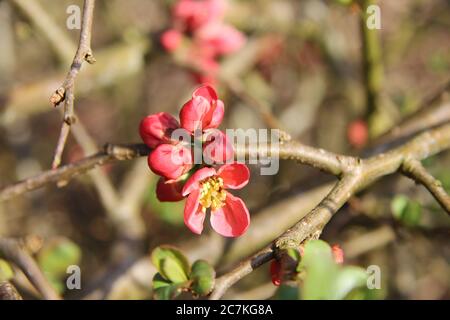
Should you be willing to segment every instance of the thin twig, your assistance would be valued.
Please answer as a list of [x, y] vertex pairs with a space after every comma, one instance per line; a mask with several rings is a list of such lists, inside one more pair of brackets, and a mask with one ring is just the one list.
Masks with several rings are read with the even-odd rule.
[[42, 295], [46, 300], [57, 300], [61, 299], [52, 286], [43, 274], [34, 260], [27, 251], [18, 241], [11, 239], [0, 238], [0, 256], [13, 263], [19, 267], [33, 285]]
[[64, 100], [64, 113], [62, 126], [52, 165], [52, 168], [57, 168], [61, 162], [61, 158], [68, 135], [70, 131], [70, 127], [76, 120], [73, 110], [74, 110], [74, 90], [75, 80], [81, 68], [83, 61], [85, 61], [91, 64], [95, 62], [95, 58], [93, 56], [91, 46], [91, 37], [95, 0], [85, 0], [84, 2], [82, 23], [78, 48], [67, 76], [61, 87], [57, 89], [50, 99], [51, 103], [56, 106]]
[[127, 160], [146, 155], [149, 153], [148, 147], [142, 144], [135, 144], [133, 145], [106, 145], [103, 150], [91, 156], [82, 159], [78, 161], [53, 170], [49, 170], [35, 176], [5, 187], [0, 190], [0, 202], [24, 193], [44, 186], [53, 183], [58, 183], [59, 186], [63, 186], [67, 184], [69, 180], [76, 176], [86, 172], [98, 166], [115, 161]]
[[422, 184], [433, 196], [443, 209], [450, 215], [450, 197], [445, 190], [442, 185], [442, 183], [431, 175], [422, 164], [421, 162], [415, 159], [408, 159], [403, 162], [402, 171], [405, 175], [409, 177], [418, 183]]

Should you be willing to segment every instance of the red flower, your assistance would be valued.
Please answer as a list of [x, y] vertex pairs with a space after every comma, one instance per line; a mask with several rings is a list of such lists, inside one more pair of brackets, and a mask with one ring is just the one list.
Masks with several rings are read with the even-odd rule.
[[226, 4], [224, 0], [181, 0], [174, 6], [173, 13], [174, 17], [176, 21], [180, 24], [184, 26], [187, 31], [192, 31], [212, 21], [218, 20], [223, 18], [226, 8]]
[[186, 147], [181, 143], [176, 145], [168, 144], [161, 144], [151, 152], [148, 158], [148, 165], [153, 172], [170, 180], [175, 180], [177, 179], [186, 173], [192, 168], [193, 164], [192, 154], [191, 150]]
[[272, 283], [276, 286], [280, 286], [282, 279], [281, 265], [279, 261], [275, 260], [272, 260], [270, 266], [270, 271]]
[[213, 168], [205, 167], [194, 173], [187, 181], [182, 191], [183, 196], [188, 196], [185, 206], [184, 213], [184, 220], [187, 227], [193, 232], [197, 234], [201, 234], [207, 209], [211, 210], [210, 222], [214, 230], [220, 234], [227, 237], [237, 237], [243, 234], [247, 229], [250, 222], [250, 218], [248, 210], [243, 201], [239, 198], [232, 195], [225, 189], [239, 189], [245, 186], [249, 182], [250, 172], [246, 165], [237, 163], [224, 165], [217, 171]]
[[175, 129], [179, 128], [179, 123], [174, 117], [169, 114], [164, 112], [161, 112], [156, 114], [145, 117], [140, 123], [139, 132], [142, 139], [150, 148], [154, 148], [163, 143], [174, 143], [171, 139], [171, 134]]
[[160, 40], [162, 45], [168, 52], [172, 52], [176, 50], [179, 46], [181, 44], [182, 38], [182, 34], [178, 31], [174, 29], [170, 29], [170, 30], [165, 31], [161, 36]]
[[161, 177], [158, 182], [156, 188], [156, 195], [159, 201], [164, 202], [174, 202], [182, 200], [184, 198], [182, 194], [181, 195], [182, 187], [183, 187], [181, 182], [179, 181], [174, 181], [168, 180], [162, 177]]
[[230, 160], [234, 159], [234, 150], [233, 146], [225, 133], [217, 129], [208, 129], [203, 135], [203, 158], [206, 164], [210, 165], [215, 164], [223, 164]]
[[200, 48], [200, 52], [204, 52], [205, 56], [214, 57], [233, 53], [240, 49], [245, 44], [245, 36], [232, 26], [221, 23], [212, 23], [204, 26], [196, 32], [194, 41], [196, 46]]
[[362, 147], [367, 143], [368, 137], [368, 129], [367, 124], [365, 121], [361, 120], [356, 120], [352, 122], [351, 122], [347, 129], [347, 136], [349, 143], [353, 146], [357, 148], [361, 148]]
[[336, 263], [341, 264], [344, 262], [344, 253], [338, 244], [332, 246], [332, 251], [333, 257]]
[[224, 114], [224, 105], [222, 101], [218, 99], [217, 94], [212, 87], [206, 85], [200, 87], [193, 92], [192, 97], [189, 101], [185, 103], [180, 112], [180, 117], [181, 127], [192, 133], [198, 130], [204, 131], [210, 128], [217, 128], [222, 121]]

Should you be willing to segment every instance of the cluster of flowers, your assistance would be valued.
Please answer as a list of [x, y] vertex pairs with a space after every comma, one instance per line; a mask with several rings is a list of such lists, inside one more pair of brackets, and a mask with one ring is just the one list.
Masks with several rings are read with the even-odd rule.
[[[211, 211], [210, 221], [214, 230], [225, 237], [236, 237], [242, 235], [248, 228], [250, 221], [248, 209], [241, 199], [232, 195], [225, 189], [240, 189], [248, 183], [250, 176], [249, 170], [245, 164], [233, 162], [234, 156], [234, 150], [226, 135], [218, 129], [224, 115], [224, 105], [213, 88], [209, 86], [202, 86], [194, 91], [191, 99], [184, 104], [180, 112], [180, 122], [169, 114], [163, 112], [145, 117], [140, 124], [139, 132], [142, 139], [152, 150], [148, 157], [148, 165], [153, 172], [161, 176], [156, 189], [157, 196], [160, 201], [179, 201], [187, 197], [184, 212], [184, 221], [187, 227], [196, 234], [201, 234], [207, 210]], [[194, 156], [199, 148], [201, 152], [201, 160]]]
[[180, 0], [174, 5], [172, 14], [173, 18], [172, 28], [164, 32], [161, 37], [161, 43], [168, 52], [173, 52], [180, 48], [185, 49], [186, 55], [186, 61], [190, 61], [200, 72], [194, 74], [199, 83], [214, 83], [219, 66], [218, 59], [222, 56], [235, 52], [241, 48], [245, 42], [245, 36], [233, 27], [224, 22], [224, 17], [227, 6], [226, 0]]
[[[279, 287], [282, 282], [284, 276], [281, 264], [278, 260], [272, 260], [270, 267], [270, 271], [272, 283], [277, 286]], [[331, 247], [333, 257], [334, 261], [338, 264], [343, 264], [344, 260], [344, 253], [340, 246], [336, 244]], [[299, 246], [299, 251], [301, 258], [304, 254], [304, 250], [303, 246]]]

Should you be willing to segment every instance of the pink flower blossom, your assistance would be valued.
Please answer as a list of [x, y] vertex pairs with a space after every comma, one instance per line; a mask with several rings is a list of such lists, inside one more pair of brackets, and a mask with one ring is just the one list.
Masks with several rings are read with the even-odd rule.
[[221, 55], [231, 54], [239, 50], [245, 44], [245, 36], [232, 26], [222, 23], [212, 23], [204, 26], [197, 31], [195, 35], [194, 43], [197, 48], [198, 46], [205, 56], [215, 57]]
[[226, 9], [226, 2], [223, 0], [179, 0], [173, 8], [173, 13], [176, 23], [183, 25], [187, 31], [192, 31], [210, 22], [222, 19]]
[[172, 52], [176, 50], [180, 45], [182, 40], [182, 34], [178, 31], [174, 29], [169, 29], [162, 34], [160, 40], [162, 45], [168, 52]]
[[160, 112], [146, 117], [140, 122], [139, 132], [142, 139], [150, 148], [154, 148], [163, 143], [174, 143], [171, 139], [171, 133], [176, 129], [180, 127], [178, 121], [174, 117], [169, 114], [164, 112]]
[[148, 158], [148, 164], [151, 170], [155, 173], [170, 180], [176, 180], [189, 171], [193, 166], [192, 151], [181, 143], [176, 145], [168, 144], [161, 144], [154, 149], [150, 154]]
[[185, 103], [180, 112], [180, 117], [181, 127], [189, 132], [193, 133], [197, 130], [201, 130], [203, 131], [212, 128], [217, 128], [222, 121], [224, 114], [224, 105], [222, 101], [218, 99], [217, 94], [213, 88], [207, 85], [200, 87], [193, 92], [192, 97], [189, 101]]
[[184, 213], [184, 220], [187, 227], [193, 232], [197, 234], [201, 234], [207, 209], [211, 210], [210, 222], [214, 230], [220, 234], [227, 237], [237, 237], [243, 234], [247, 229], [250, 222], [250, 218], [248, 210], [243, 201], [239, 198], [232, 195], [225, 189], [239, 189], [245, 186], [249, 182], [250, 172], [246, 165], [237, 163], [223, 165], [216, 171], [214, 168], [204, 167], [193, 174], [186, 183], [182, 191], [183, 196], [188, 196], [185, 206]]

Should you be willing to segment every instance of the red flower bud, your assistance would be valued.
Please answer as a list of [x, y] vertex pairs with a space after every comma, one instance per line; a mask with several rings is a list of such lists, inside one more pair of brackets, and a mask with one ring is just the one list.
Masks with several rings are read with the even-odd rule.
[[357, 148], [361, 148], [362, 147], [367, 143], [368, 137], [368, 128], [366, 122], [362, 120], [356, 120], [352, 122], [351, 122], [347, 130], [347, 136], [349, 143], [353, 146]]
[[153, 172], [170, 180], [176, 180], [191, 169], [193, 165], [192, 155], [191, 150], [181, 145], [161, 144], [154, 150], [150, 154], [148, 158], [148, 165]]
[[168, 180], [162, 177], [158, 181], [156, 189], [156, 195], [159, 201], [164, 202], [176, 202], [181, 200], [184, 198], [181, 193], [183, 186], [181, 182], [180, 181], [176, 181]]
[[333, 257], [336, 263], [341, 264], [344, 262], [344, 253], [338, 244], [332, 246], [332, 251]]
[[280, 262], [276, 260], [272, 260], [270, 266], [270, 271], [272, 283], [276, 286], [280, 286], [282, 279], [281, 270], [281, 266]]
[[172, 143], [170, 136], [173, 130], [179, 128], [179, 123], [174, 117], [169, 114], [164, 112], [160, 112], [146, 117], [140, 122], [139, 132], [142, 139], [150, 148], [154, 148], [163, 143]]
[[161, 36], [160, 41], [165, 50], [169, 51], [167, 52], [172, 52], [176, 50], [180, 45], [182, 40], [182, 34], [178, 31], [174, 29], [172, 29], [165, 31]]

